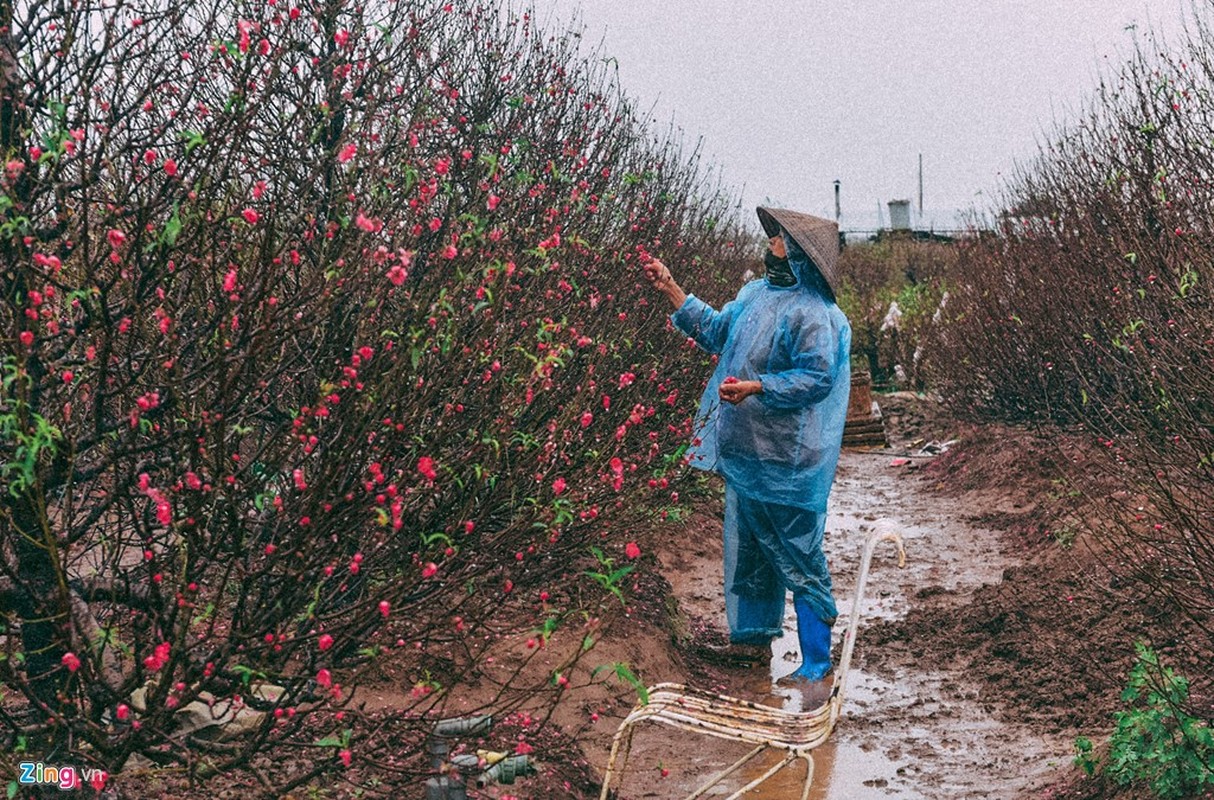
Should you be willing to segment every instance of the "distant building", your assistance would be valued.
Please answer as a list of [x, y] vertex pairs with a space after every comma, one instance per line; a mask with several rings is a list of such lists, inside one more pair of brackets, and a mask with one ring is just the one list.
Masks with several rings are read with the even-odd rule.
[[893, 231], [909, 231], [911, 228], [911, 200], [890, 200], [888, 204], [890, 227]]

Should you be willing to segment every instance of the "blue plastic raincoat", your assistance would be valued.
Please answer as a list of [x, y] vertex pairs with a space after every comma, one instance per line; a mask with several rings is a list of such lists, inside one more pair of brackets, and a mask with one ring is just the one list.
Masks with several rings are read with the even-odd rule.
[[[750, 282], [719, 312], [693, 295], [672, 315], [672, 323], [710, 353], [719, 354], [719, 362], [701, 398], [697, 427], [699, 441], [690, 452], [692, 466], [721, 473], [734, 490], [747, 498], [825, 512], [841, 446], [849, 396], [851, 329], [846, 317], [822, 287], [822, 280], [801, 249], [786, 236], [789, 261], [799, 283], [786, 289], [770, 285], [764, 277]], [[760, 381], [764, 390], [735, 406], [719, 401], [718, 388], [726, 376]]]
[[[702, 396], [698, 418], [698, 437], [689, 454], [692, 466], [721, 473], [726, 480], [725, 565], [727, 615], [733, 641], [762, 641], [780, 634], [786, 589], [829, 624], [838, 616], [822, 544], [827, 502], [840, 452], [850, 389], [851, 327], [802, 249], [785, 234], [790, 266], [797, 278], [796, 285], [782, 289], [762, 278], [750, 282], [719, 312], [692, 295], [672, 316], [672, 323], [710, 353], [719, 354], [718, 365]], [[727, 376], [760, 381], [763, 391], [734, 406], [719, 400], [718, 388]]]

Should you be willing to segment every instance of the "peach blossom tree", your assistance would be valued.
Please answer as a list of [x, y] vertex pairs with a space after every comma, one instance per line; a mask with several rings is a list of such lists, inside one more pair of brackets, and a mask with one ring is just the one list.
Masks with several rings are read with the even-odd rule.
[[[653, 134], [576, 32], [541, 32], [530, 17], [471, 2], [268, 3], [66, 4], [4, 0], [0, 4], [0, 258], [3, 354], [0, 675], [8, 694], [0, 714], [6, 740], [118, 771], [134, 755], [202, 777], [237, 770], [256, 772], [266, 792], [277, 793], [390, 751], [401, 765], [420, 749], [436, 699], [508, 632], [582, 627], [615, 597], [584, 574], [602, 559], [630, 561], [632, 530], [656, 523], [678, 501], [677, 482], [705, 367], [702, 356], [666, 329], [666, 311], [650, 302], [636, 259], [645, 250], [661, 253], [711, 298], [725, 294], [743, 256], [728, 197], [710, 181], [696, 154]], [[389, 745], [352, 703], [366, 669], [385, 658], [401, 666], [416, 690], [399, 716], [412, 726]], [[260, 713], [253, 731], [224, 741], [181, 729], [182, 710], [200, 703], [214, 710], [243, 706]], [[559, 681], [539, 686], [511, 687], [559, 699]]]

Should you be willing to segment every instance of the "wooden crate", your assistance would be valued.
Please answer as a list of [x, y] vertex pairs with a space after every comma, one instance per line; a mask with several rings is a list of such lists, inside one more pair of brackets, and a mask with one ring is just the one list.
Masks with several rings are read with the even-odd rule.
[[843, 439], [843, 447], [886, 447], [888, 443], [879, 406], [872, 395], [870, 374], [865, 370], [854, 370], [851, 376], [851, 390]]

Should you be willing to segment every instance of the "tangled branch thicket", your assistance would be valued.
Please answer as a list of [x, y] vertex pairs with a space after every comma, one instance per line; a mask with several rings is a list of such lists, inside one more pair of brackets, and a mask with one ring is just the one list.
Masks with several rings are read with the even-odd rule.
[[851, 322], [853, 334], [853, 362], [866, 368], [876, 385], [923, 389], [925, 383], [921, 368], [924, 341], [929, 338], [931, 329], [940, 324], [945, 281], [955, 260], [955, 248], [950, 244], [915, 241], [911, 239], [888, 238], [875, 243], [849, 246], [843, 253], [841, 263], [842, 285], [838, 301]]
[[1099, 493], [1092, 507], [1102, 518], [1093, 527], [1113, 572], [1140, 593], [1171, 602], [1208, 636], [1184, 645], [1194, 653], [1214, 650], [1214, 368], [1214, 268], [1210, 262], [1214, 246], [1214, 155], [1210, 135], [1214, 118], [1214, 31], [1208, 3], [1193, 5], [1184, 39], [1176, 46], [1143, 33], [1132, 58], [1104, 81], [1080, 118], [1055, 132], [1035, 160], [1008, 182], [997, 236], [964, 245], [949, 276], [945, 324], [932, 330], [928, 370], [932, 383], [958, 411], [985, 419], [1041, 423], [1088, 431], [1109, 457], [1091, 464], [1081, 489]]
[[[715, 299], [741, 267], [730, 201], [677, 142], [655, 136], [618, 90], [602, 60], [581, 53], [578, 32], [543, 34], [529, 16], [465, 0], [302, 4], [1, 2], [0, 99], [3, 390], [0, 678], [8, 691], [0, 712], [5, 747], [118, 771], [134, 754], [198, 778], [245, 769], [273, 796], [355, 761], [410, 776], [440, 690], [480, 664], [503, 632], [570, 628], [579, 643], [611, 597], [581, 577], [591, 543], [623, 562], [626, 533], [675, 503], [664, 477], [679, 474], [705, 358], [666, 331], [666, 312], [648, 303], [636, 257], [646, 248], [696, 272], [697, 289]], [[387, 651], [402, 661], [418, 689], [388, 738], [349, 705], [364, 669]], [[221, 708], [234, 697], [267, 712], [250, 734], [223, 743], [180, 733], [180, 710], [200, 699]], [[503, 687], [498, 705], [508, 708], [522, 693], [556, 702], [562, 686], [549, 675], [542, 685]], [[283, 690], [258, 702], [258, 685]]]

